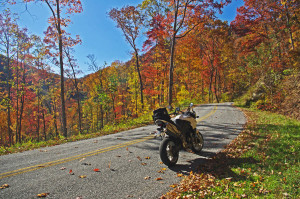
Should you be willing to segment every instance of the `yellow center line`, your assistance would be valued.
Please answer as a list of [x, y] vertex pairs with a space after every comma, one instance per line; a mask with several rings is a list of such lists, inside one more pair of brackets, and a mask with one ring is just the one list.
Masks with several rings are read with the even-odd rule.
[[[85, 153], [57, 160], [44, 163], [31, 166], [11, 171], [3, 173], [0, 173], [0, 179], [28, 172], [37, 170], [39, 169], [57, 165], [60, 164], [87, 157], [96, 155], [102, 153], [114, 150], [128, 146], [142, 142], [146, 141], [155, 137], [152, 135], [130, 141], [116, 145], [110, 146], [105, 148], [99, 149]], [[206, 115], [202, 117], [197, 119], [197, 123], [207, 118], [215, 113], [217, 109], [217, 106], [214, 106], [213, 110]]]
[[151, 135], [152, 136], [148, 136], [134, 140], [120, 144], [104, 148], [73, 156], [57, 160], [48, 162], [45, 163], [19, 169], [3, 173], [0, 174], [0, 179], [24, 173], [32, 171], [39, 169], [48, 167], [53, 166], [64, 163], [83, 158], [91, 156], [110, 151], [125, 147], [131, 145], [142, 142], [151, 139], [155, 137]]
[[217, 105], [215, 105], [212, 111], [211, 111], [206, 115], [202, 117], [197, 119], [196, 121], [199, 122], [206, 119], [212, 115], [217, 111]]

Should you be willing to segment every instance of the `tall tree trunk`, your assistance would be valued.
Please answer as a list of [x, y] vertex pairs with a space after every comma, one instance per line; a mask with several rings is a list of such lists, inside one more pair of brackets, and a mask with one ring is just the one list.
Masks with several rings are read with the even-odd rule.
[[[13, 145], [13, 138], [11, 126], [11, 103], [11, 83], [10, 85], [11, 77], [10, 61], [10, 57], [9, 48], [6, 49], [7, 55], [7, 77], [6, 81], [7, 87], [8, 96], [7, 107], [7, 127], [9, 138], [9, 142], [10, 146]], [[9, 46], [9, 41], [7, 45]]]
[[202, 98], [202, 102], [204, 102], [204, 81], [202, 77], [201, 79], [201, 83], [202, 91], [201, 89], [202, 95], [201, 93]]
[[143, 84], [141, 75], [140, 70], [139, 57], [137, 49], [135, 49], [136, 65], [137, 70], [139, 78], [140, 88], [140, 92], [141, 100], [142, 108], [144, 108], [143, 92]]
[[44, 109], [42, 113], [43, 123], [43, 130], [44, 136], [44, 140], [47, 141], [46, 128], [45, 114]]
[[57, 118], [56, 113], [57, 115], [56, 110], [57, 112], [56, 107], [56, 105], [55, 100], [53, 106], [54, 111], [53, 115], [54, 113], [53, 120], [54, 118], [54, 123], [56, 135], [57, 138], [59, 135], [57, 124]]
[[16, 138], [15, 142], [17, 143], [19, 139], [18, 138], [19, 132], [18, 134], [19, 118], [18, 120], [19, 114], [19, 43], [18, 41], [17, 52], [17, 56], [16, 65], [17, 63], [16, 70], [16, 128], [15, 135], [16, 133]]
[[37, 118], [37, 127], [36, 132], [38, 141], [39, 143], [39, 137], [40, 123], [40, 92], [39, 88], [40, 90], [40, 85], [38, 85], [38, 91], [37, 96], [38, 94], [37, 98], [38, 96], [38, 103]]
[[290, 23], [290, 18], [288, 10], [287, 3], [285, 3], [285, 7], [286, 13], [287, 24], [289, 35], [291, 42], [292, 50], [294, 50], [294, 42], [291, 28]]
[[[172, 37], [171, 46], [171, 53], [170, 60], [169, 77], [169, 91], [168, 102], [169, 106], [171, 106], [173, 99], [172, 90], [173, 92], [173, 79], [174, 63], [174, 55], [175, 47], [176, 43], [175, 32], [174, 32]], [[174, 31], [176, 30], [176, 21], [175, 19], [174, 27]]]
[[65, 107], [65, 99], [64, 92], [65, 94], [64, 79], [64, 72], [63, 53], [63, 48], [62, 33], [61, 29], [60, 12], [60, 1], [58, 0], [56, 0], [57, 21], [57, 27], [59, 43], [59, 55], [60, 67], [61, 91], [61, 96], [62, 114], [62, 128], [64, 137], [68, 137], [67, 130], [67, 123]]
[[24, 109], [25, 101], [25, 84], [26, 86], [25, 82], [26, 84], [25, 73], [26, 75], [25, 70], [25, 61], [24, 61], [23, 65], [23, 69], [22, 82], [23, 80], [22, 88], [21, 103], [20, 112], [19, 123], [19, 127], [18, 131], [19, 135], [18, 134], [19, 142], [21, 142], [21, 138], [22, 122]]
[[218, 73], [218, 69], [216, 66], [215, 79], [214, 90], [216, 99], [217, 101], [218, 104], [219, 102], [219, 100], [217, 90], [217, 79]]
[[100, 108], [101, 118], [100, 116], [101, 124], [100, 129], [103, 129], [104, 127], [104, 115], [103, 106], [101, 103]]

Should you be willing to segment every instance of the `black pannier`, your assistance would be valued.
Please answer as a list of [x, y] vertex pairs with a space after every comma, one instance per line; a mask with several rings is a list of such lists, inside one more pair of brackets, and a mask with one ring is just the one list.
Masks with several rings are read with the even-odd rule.
[[171, 117], [170, 117], [166, 108], [160, 108], [158, 109], [157, 109], [153, 111], [153, 116], [152, 116], [154, 121], [156, 121], [158, 119], [167, 121], [171, 121]]

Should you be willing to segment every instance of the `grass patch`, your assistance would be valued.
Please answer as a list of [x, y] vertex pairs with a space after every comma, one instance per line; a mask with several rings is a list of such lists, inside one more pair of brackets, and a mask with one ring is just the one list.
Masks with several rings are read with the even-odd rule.
[[68, 137], [67, 139], [62, 136], [50, 140], [37, 142], [37, 141], [30, 140], [26, 142], [20, 143], [18, 143], [10, 147], [6, 147], [2, 146], [0, 148], [0, 155], [2, 155], [19, 152], [36, 149], [38, 148], [57, 145], [62, 144], [67, 142], [71, 142], [80, 140], [93, 138], [101, 136], [115, 133], [147, 125], [153, 122], [152, 117], [151, 118], [152, 113], [148, 113], [143, 115], [138, 118], [125, 120], [120, 122], [117, 124], [109, 124], [104, 127], [101, 131], [95, 133], [85, 134], [81, 134]]
[[281, 115], [245, 109], [245, 112], [248, 118], [248, 123], [243, 132], [230, 144], [221, 152], [217, 154], [203, 165], [199, 165], [200, 171], [196, 173], [192, 173], [184, 179], [178, 187], [161, 198], [300, 198], [299, 186], [300, 180], [300, 165], [299, 161], [300, 157], [300, 122]]

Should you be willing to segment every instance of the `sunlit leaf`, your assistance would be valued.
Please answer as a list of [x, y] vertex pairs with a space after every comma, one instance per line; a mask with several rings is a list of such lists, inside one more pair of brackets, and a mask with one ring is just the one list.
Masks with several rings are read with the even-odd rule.
[[10, 187], [11, 186], [7, 184], [3, 184], [0, 188], [1, 189], [5, 189]]
[[41, 193], [36, 195], [38, 196], [36, 197], [46, 197], [50, 194], [48, 193]]
[[93, 170], [93, 171], [98, 172], [100, 172], [100, 169], [96, 168], [94, 169]]

